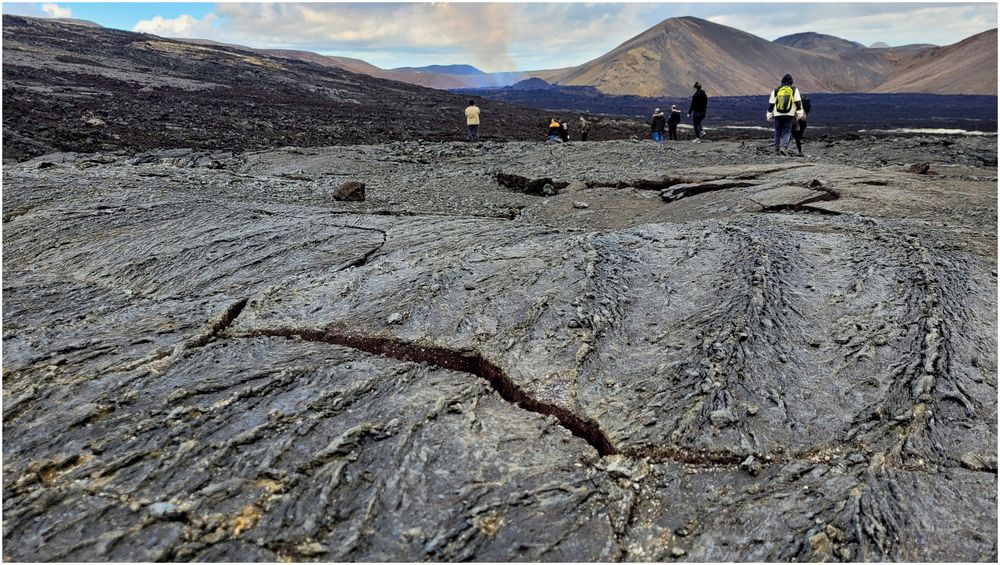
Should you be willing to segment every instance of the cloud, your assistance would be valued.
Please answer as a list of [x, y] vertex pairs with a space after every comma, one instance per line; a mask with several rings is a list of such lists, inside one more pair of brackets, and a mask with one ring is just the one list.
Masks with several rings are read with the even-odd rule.
[[260, 3], [248, 4], [224, 3], [217, 5], [216, 10], [231, 40], [252, 40], [259, 46], [286, 48], [307, 48], [329, 50], [333, 47], [346, 51], [373, 48], [402, 51], [408, 48], [449, 48], [465, 59], [486, 69], [505, 70], [515, 65], [508, 54], [512, 30], [510, 24], [514, 5], [501, 3], [459, 4], [326, 4]]
[[69, 8], [63, 7], [56, 4], [42, 4], [42, 10], [48, 17], [57, 18], [72, 18], [72, 10]]
[[643, 31], [652, 24], [644, 20], [646, 5], [631, 4], [523, 4], [513, 13], [511, 51], [522, 64], [522, 68], [530, 68], [574, 66], [605, 54], [626, 39]]
[[169, 19], [157, 16], [147, 20], [139, 20], [131, 31], [175, 38], [209, 38], [216, 35], [213, 23], [217, 17], [214, 13], [208, 13], [200, 20], [190, 15], [185, 14]]
[[893, 45], [912, 43], [931, 43], [946, 44], [959, 41], [971, 35], [997, 26], [997, 6], [992, 4], [909, 5], [903, 4], [809, 4], [807, 9], [793, 10], [771, 5], [768, 9], [749, 12], [730, 10], [708, 17], [710, 21], [744, 30], [767, 39], [804, 31], [824, 33], [867, 44], [880, 41]]
[[[422, 64], [460, 62], [473, 64], [486, 71], [506, 71], [531, 68], [574, 65], [602, 54], [630, 36], [646, 28], [641, 14], [649, 8], [639, 4], [493, 3], [332, 4], [259, 3], [249, 4], [225, 3], [217, 5], [218, 27], [225, 35], [224, 41], [273, 48], [294, 48], [331, 53], [372, 53], [371, 60], [409, 59], [406, 64]], [[413, 61], [416, 52], [433, 57], [422, 61]]]

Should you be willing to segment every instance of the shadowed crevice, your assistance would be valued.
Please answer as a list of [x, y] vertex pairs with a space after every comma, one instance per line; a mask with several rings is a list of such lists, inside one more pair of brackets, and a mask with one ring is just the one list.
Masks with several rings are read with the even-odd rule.
[[504, 400], [529, 411], [556, 418], [561, 426], [587, 442], [602, 456], [614, 455], [620, 453], [596, 422], [578, 415], [563, 407], [534, 398], [515, 383], [496, 365], [475, 351], [459, 351], [436, 346], [424, 346], [388, 337], [336, 331], [278, 329], [251, 332], [250, 336], [296, 337], [306, 340], [348, 347], [369, 353], [404, 361], [429, 364], [455, 371], [473, 374], [485, 380]]

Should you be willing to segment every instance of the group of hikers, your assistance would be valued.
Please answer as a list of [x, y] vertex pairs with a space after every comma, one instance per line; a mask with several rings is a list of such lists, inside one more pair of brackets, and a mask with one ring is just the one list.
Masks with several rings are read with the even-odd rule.
[[[550, 141], [569, 142], [569, 124], [567, 120], [562, 120], [554, 116], [550, 121], [547, 139]], [[587, 141], [592, 124], [584, 116], [579, 117], [579, 124], [581, 135], [581, 141]]]
[[[677, 133], [677, 127], [681, 120], [681, 111], [677, 106], [672, 104], [669, 117], [664, 114], [660, 108], [656, 108], [652, 114], [651, 127], [653, 141], [660, 142], [664, 141], [664, 131], [668, 131], [668, 140], [674, 141], [678, 140]], [[699, 143], [705, 135], [701, 124], [707, 112], [708, 104], [708, 98], [700, 83], [696, 82], [694, 86], [695, 91], [688, 109], [687, 116], [691, 117], [695, 136], [692, 142]]]
[[[651, 127], [653, 140], [657, 142], [662, 142], [665, 127], [668, 131], [668, 140], [678, 140], [677, 133], [677, 126], [681, 120], [680, 111], [676, 105], [672, 105], [669, 118], [658, 108], [655, 109], [652, 118]], [[700, 141], [696, 139], [693, 141]]]
[[[793, 86], [793, 77], [787, 73], [781, 80], [781, 85], [770, 92], [766, 120], [774, 126], [773, 149], [775, 155], [789, 155], [788, 148], [791, 139], [795, 139], [798, 155], [802, 156], [802, 135], [806, 128], [806, 119], [810, 109], [810, 99], [802, 96], [798, 88]], [[667, 130], [668, 140], [677, 141], [677, 127], [681, 120], [681, 110], [673, 103], [668, 116], [657, 107], [653, 112], [651, 122], [652, 139], [656, 142], [664, 142], [663, 132]], [[705, 136], [702, 124], [708, 109], [708, 97], [699, 82], [695, 82], [693, 95], [687, 113], [691, 119], [694, 132], [693, 142], [700, 143]], [[569, 142], [569, 122], [553, 116], [550, 121], [547, 136], [548, 141]], [[467, 120], [469, 141], [479, 141], [478, 133], [480, 110], [473, 99], [465, 111]], [[579, 122], [581, 140], [586, 142], [593, 123], [581, 115]]]

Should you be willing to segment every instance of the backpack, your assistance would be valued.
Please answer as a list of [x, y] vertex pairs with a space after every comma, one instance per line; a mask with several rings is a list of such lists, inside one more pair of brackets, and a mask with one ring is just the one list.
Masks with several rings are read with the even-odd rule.
[[794, 90], [791, 86], [783, 85], [776, 90], [775, 97], [776, 97], [775, 110], [778, 113], [786, 113], [790, 112], [793, 106], [794, 98]]

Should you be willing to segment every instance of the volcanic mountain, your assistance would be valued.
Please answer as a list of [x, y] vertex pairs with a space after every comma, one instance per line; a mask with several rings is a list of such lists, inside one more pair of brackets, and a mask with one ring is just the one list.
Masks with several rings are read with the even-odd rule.
[[976, 93], [997, 95], [998, 78], [997, 73], [997, 28], [973, 36], [959, 43], [947, 46], [927, 48], [900, 62], [887, 81], [877, 88], [877, 92], [930, 92], [946, 94]]
[[[772, 89], [784, 73], [792, 74], [798, 86], [810, 92], [869, 92], [886, 89], [882, 85], [889, 80], [892, 91], [946, 93], [996, 94], [996, 31], [986, 32], [954, 46], [939, 48], [914, 46], [892, 49], [871, 49], [832, 36], [810, 33], [788, 36], [773, 42], [736, 29], [693, 17], [668, 19], [620, 45], [605, 55], [571, 69], [530, 73], [560, 85], [593, 86], [604, 93], [647, 96], [680, 95], [689, 94], [694, 81], [701, 81], [710, 95], [729, 96], [758, 94]], [[949, 62], [940, 60], [947, 55], [965, 58], [974, 63], [963, 67], [964, 72], [948, 72]], [[920, 67], [936, 70], [947, 84], [947, 91], [937, 82], [925, 79]], [[913, 74], [902, 71], [913, 68]]]

